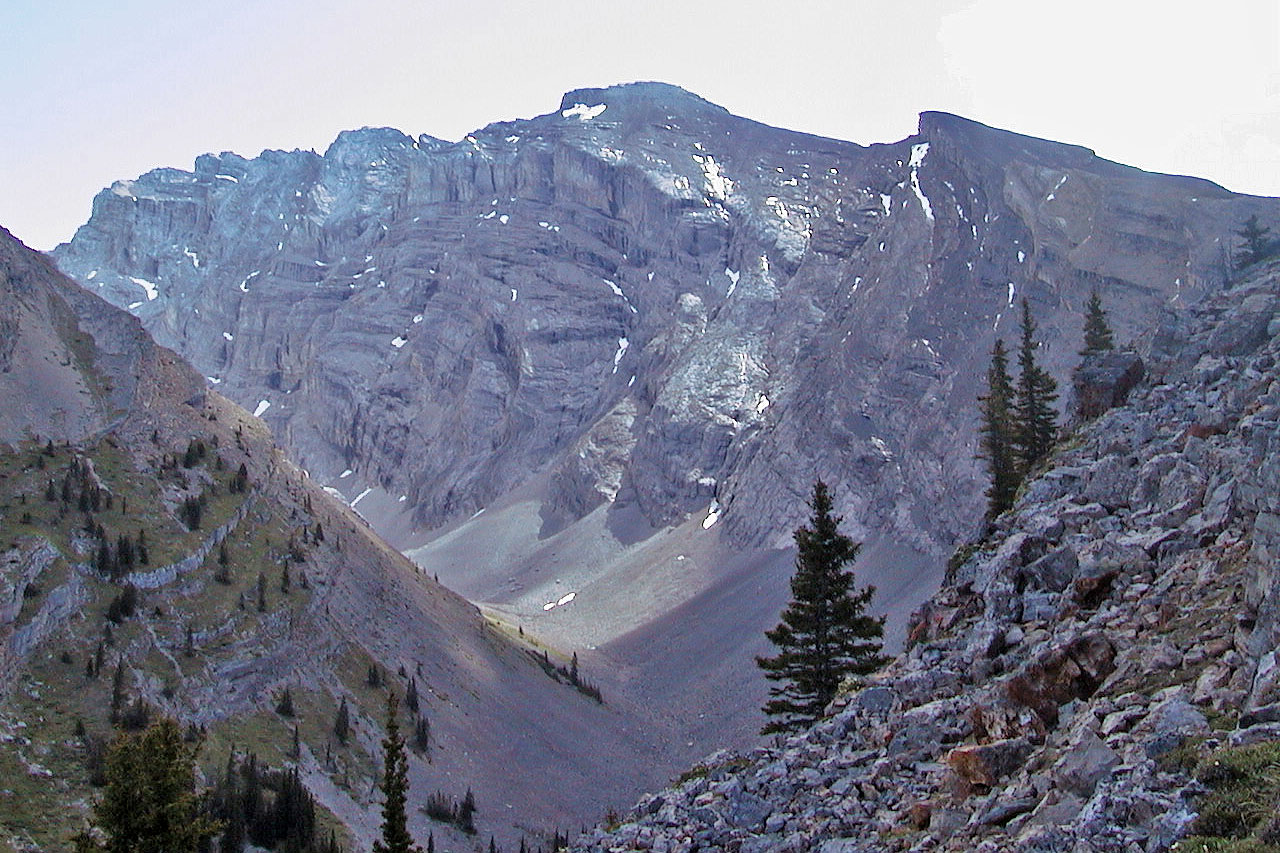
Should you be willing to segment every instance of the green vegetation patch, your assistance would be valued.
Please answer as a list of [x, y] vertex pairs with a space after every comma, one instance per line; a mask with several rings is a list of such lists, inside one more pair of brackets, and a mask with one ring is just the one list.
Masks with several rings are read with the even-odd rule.
[[1195, 777], [1210, 790], [1198, 803], [1198, 815], [1193, 826], [1193, 836], [1179, 843], [1176, 849], [1182, 853], [1189, 851], [1220, 851], [1234, 853], [1280, 853], [1280, 742], [1268, 742], [1247, 746], [1220, 749], [1207, 756], [1196, 768]]

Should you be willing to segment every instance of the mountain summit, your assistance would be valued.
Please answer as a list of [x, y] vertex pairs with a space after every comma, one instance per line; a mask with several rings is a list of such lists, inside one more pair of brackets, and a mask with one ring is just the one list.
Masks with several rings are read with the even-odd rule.
[[524, 628], [606, 665], [617, 687], [677, 717], [693, 750], [750, 737], [763, 688], [749, 664], [785, 597], [786, 548], [813, 479], [825, 478], [853, 536], [865, 542], [859, 575], [878, 586], [892, 637], [900, 638], [906, 614], [938, 586], [944, 557], [981, 519], [983, 474], [975, 459], [975, 400], [994, 338], [1014, 335], [1016, 300], [1027, 298], [1042, 333], [1042, 364], [1062, 380], [1074, 363], [1087, 295], [1099, 289], [1123, 340], [1143, 335], [1160, 317], [1223, 287], [1233, 230], [1252, 212], [1276, 221], [1276, 201], [1235, 195], [1207, 181], [1152, 174], [1097, 158], [1089, 150], [1010, 133], [942, 113], [923, 113], [917, 135], [868, 147], [770, 127], [731, 114], [676, 87], [646, 83], [569, 92], [554, 113], [488, 125], [454, 144], [373, 128], [343, 133], [328, 151], [204, 155], [190, 172], [162, 168], [99, 193], [89, 222], [53, 254], [67, 274], [138, 316], [157, 340], [180, 351], [222, 392], [264, 418], [300, 463], [442, 581]]

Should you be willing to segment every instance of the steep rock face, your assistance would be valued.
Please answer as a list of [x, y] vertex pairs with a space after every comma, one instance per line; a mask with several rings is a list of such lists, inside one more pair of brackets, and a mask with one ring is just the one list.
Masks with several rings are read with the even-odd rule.
[[1250, 819], [1196, 821], [1224, 750], [1277, 742], [1280, 707], [1278, 550], [1280, 507], [1279, 263], [1274, 261], [1204, 302], [1145, 343], [1144, 354], [1161, 377], [1138, 388], [1129, 402], [1082, 426], [996, 524], [991, 537], [960, 552], [941, 590], [913, 618], [909, 649], [864, 687], [837, 701], [831, 717], [802, 734], [738, 757], [723, 752], [707, 758], [674, 787], [643, 798], [625, 818], [578, 841], [573, 850], [823, 851], [829, 853], [894, 850], [1166, 851], [1189, 832], [1246, 835]]
[[1179, 309], [1221, 288], [1232, 230], [1252, 212], [1275, 222], [1276, 201], [1236, 196], [1206, 181], [1150, 174], [1095, 158], [1089, 151], [1001, 131], [940, 112], [923, 114], [916, 136], [868, 147], [762, 126], [667, 85], [642, 84], [567, 93], [556, 113], [491, 125], [453, 144], [378, 128], [343, 133], [327, 151], [201, 157], [192, 173], [161, 169], [100, 193], [91, 220], [55, 256], [61, 268], [137, 314], [160, 341], [180, 349], [219, 390], [266, 418], [294, 458], [447, 585], [600, 671], [606, 692], [675, 719], [690, 750], [753, 739], [764, 685], [751, 663], [786, 599], [787, 553], [813, 477], [825, 477], [851, 534], [865, 542], [859, 577], [875, 584], [895, 641], [910, 611], [937, 587], [945, 554], [980, 518], [984, 477], [974, 457], [975, 402], [995, 335], [1015, 335], [1017, 298], [1027, 296], [1039, 322], [1044, 364], [1063, 381], [1075, 361], [1087, 291], [1098, 287], [1122, 342], [1157, 324], [1176, 341]]
[[[136, 319], [80, 288], [40, 255], [0, 231], [0, 314], [12, 330], [0, 382], [0, 677], [0, 763], [7, 778], [57, 776], [57, 785], [15, 786], [0, 804], [0, 838], [22, 848], [56, 849], [84, 825], [94, 794], [84, 769], [91, 739], [108, 737], [113, 668], [120, 667], [129, 697], [208, 731], [204, 772], [213, 781], [232, 749], [255, 751], [262, 763], [294, 765], [321, 805], [338, 817], [354, 847], [367, 848], [379, 830], [377, 781], [387, 686], [404, 696], [411, 677], [420, 693], [420, 714], [430, 722], [430, 746], [410, 755], [411, 824], [416, 837], [469, 848], [467, 837], [427, 818], [420, 806], [437, 789], [457, 799], [471, 786], [480, 803], [479, 829], [513, 850], [523, 836], [540, 840], [557, 827], [580, 825], [662, 779], [680, 758], [670, 724], [614, 695], [602, 705], [545, 672], [529, 646], [492, 626], [473, 605], [440, 585], [371, 533], [366, 523], [282, 456], [264, 425], [214, 391], [181, 358], [153, 342]], [[150, 542], [148, 562], [105, 572], [94, 556], [120, 554], [120, 537]], [[122, 619], [105, 615], [129, 582], [144, 604]], [[341, 701], [349, 705], [352, 736], [345, 745], [335, 741], [332, 722]], [[188, 498], [203, 506], [203, 525], [188, 526], [180, 510]], [[298, 709], [287, 716], [275, 712], [283, 691], [291, 690]], [[195, 440], [204, 447], [204, 461], [183, 460]], [[90, 734], [73, 735], [72, 720], [81, 720]], [[368, 683], [369, 666], [378, 668], [380, 685]], [[231, 486], [243, 464], [245, 487]]]
[[979, 472], [970, 454], [975, 377], [995, 334], [1011, 334], [1013, 299], [1029, 297], [1043, 330], [1049, 366], [1062, 374], [1072, 357], [1084, 292], [1098, 286], [1125, 336], [1144, 328], [1161, 305], [1193, 302], [1222, 281], [1222, 240], [1247, 213], [1275, 208], [1201, 181], [1152, 175], [1097, 159], [1087, 150], [1009, 134], [946, 114], [926, 113], [914, 138], [868, 148], [767, 127], [740, 118], [672, 86], [639, 84], [568, 93], [555, 114], [488, 126], [456, 144], [373, 129], [343, 133], [323, 156], [305, 152], [202, 156], [191, 173], [165, 169], [114, 185], [96, 198], [92, 219], [54, 255], [68, 274], [139, 315], [160, 342], [176, 347], [225, 392], [272, 423], [302, 464], [325, 481], [353, 468], [355, 478], [335, 484], [351, 497], [370, 486], [389, 495], [426, 528], [484, 507], [540, 470], [553, 470], [554, 512], [571, 520], [609, 499], [636, 503], [651, 524], [669, 524], [716, 501], [735, 544], [783, 544], [811, 477], [828, 475], [851, 522], [937, 556], [977, 519]]

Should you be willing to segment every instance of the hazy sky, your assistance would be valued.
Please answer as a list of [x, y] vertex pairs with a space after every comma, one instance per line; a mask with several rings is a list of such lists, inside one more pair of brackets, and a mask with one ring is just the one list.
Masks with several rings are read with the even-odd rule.
[[1070, 0], [842, 0], [646, 2], [451, 0], [222, 0], [4, 0], [0, 5], [0, 73], [5, 101], [0, 126], [0, 222], [33, 247], [49, 249], [87, 219], [93, 194], [110, 183], [162, 165], [190, 168], [200, 152], [230, 150], [252, 157], [265, 148], [324, 150], [340, 130], [377, 124], [454, 140], [487, 123], [551, 112], [567, 89], [658, 79], [682, 86], [738, 114], [775, 125], [864, 143], [898, 140], [913, 133], [920, 110], [941, 109], [1004, 128], [1088, 146], [1105, 157], [1149, 169], [1204, 176], [1237, 191], [1280, 196], [1280, 4], [1275, 0]]

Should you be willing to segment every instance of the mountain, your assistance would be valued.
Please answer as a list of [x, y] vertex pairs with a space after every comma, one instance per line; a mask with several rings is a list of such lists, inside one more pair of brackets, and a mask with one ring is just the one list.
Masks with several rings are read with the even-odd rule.
[[264, 417], [296, 460], [434, 576], [505, 621], [581, 657], [602, 674], [605, 690], [674, 716], [691, 751], [752, 742], [764, 687], [751, 662], [787, 596], [788, 544], [813, 479], [825, 478], [851, 533], [865, 544], [859, 574], [876, 585], [896, 643], [910, 611], [938, 587], [945, 557], [980, 521], [984, 476], [975, 458], [975, 399], [995, 336], [1013, 337], [1017, 299], [1027, 298], [1039, 324], [1044, 364], [1063, 381], [1075, 362], [1086, 295], [1098, 288], [1124, 340], [1150, 329], [1163, 314], [1220, 291], [1228, 275], [1233, 232], [1251, 213], [1276, 222], [1277, 202], [1234, 194], [1203, 180], [1148, 173], [1098, 158], [1089, 150], [1005, 132], [945, 113], [923, 113], [915, 136], [869, 147], [763, 126], [669, 85], [646, 83], [569, 92], [551, 114], [488, 126], [455, 143], [372, 128], [342, 133], [326, 152], [203, 155], [191, 172], [163, 168], [113, 185], [95, 198], [91, 219], [53, 257], [71, 277], [136, 314], [156, 339], [187, 357], [221, 392]]
[[[439, 584], [374, 535], [363, 520], [286, 459], [262, 422], [215, 392], [178, 355], [153, 343], [139, 321], [67, 279], [46, 259], [3, 232], [0, 236], [0, 312], [4, 325], [0, 386], [0, 762], [6, 781], [0, 800], [0, 847], [15, 850], [60, 849], [89, 816], [95, 763], [116, 719], [133, 720], [159, 711], [204, 734], [201, 770], [210, 785], [220, 778], [231, 752], [256, 754], [262, 766], [294, 766], [321, 806], [321, 829], [336, 828], [349, 849], [366, 849], [378, 830], [377, 779], [387, 690], [406, 695], [411, 680], [419, 694], [419, 714], [406, 712], [401, 727], [413, 734], [419, 716], [430, 723], [429, 745], [411, 754], [412, 829], [456, 849], [483, 849], [490, 833], [512, 850], [523, 836], [539, 845], [556, 829], [577, 827], [667, 777], [663, 769], [680, 760], [668, 722], [607, 693], [601, 703], [571, 683], [569, 657], [521, 638]], [[468, 838], [417, 809], [432, 791], [460, 801], [469, 787], [476, 796], [480, 837]], [[344, 744], [333, 729], [341, 705], [347, 705], [351, 733]], [[596, 674], [585, 665], [577, 680], [588, 688]], [[293, 712], [279, 711], [288, 690]]]
[[1273, 260], [1157, 328], [1142, 344], [1149, 378], [1126, 404], [1079, 426], [986, 537], [957, 552], [940, 591], [913, 618], [909, 648], [865, 685], [838, 700], [832, 716], [799, 735], [738, 755], [720, 751], [690, 770], [672, 788], [643, 797], [630, 813], [572, 846], [577, 852], [614, 850], [863, 851], [1164, 851], [1191, 833], [1181, 850], [1271, 850], [1275, 842], [1277, 740], [1280, 735], [1280, 671], [1276, 666], [1280, 468], [1280, 261]]

